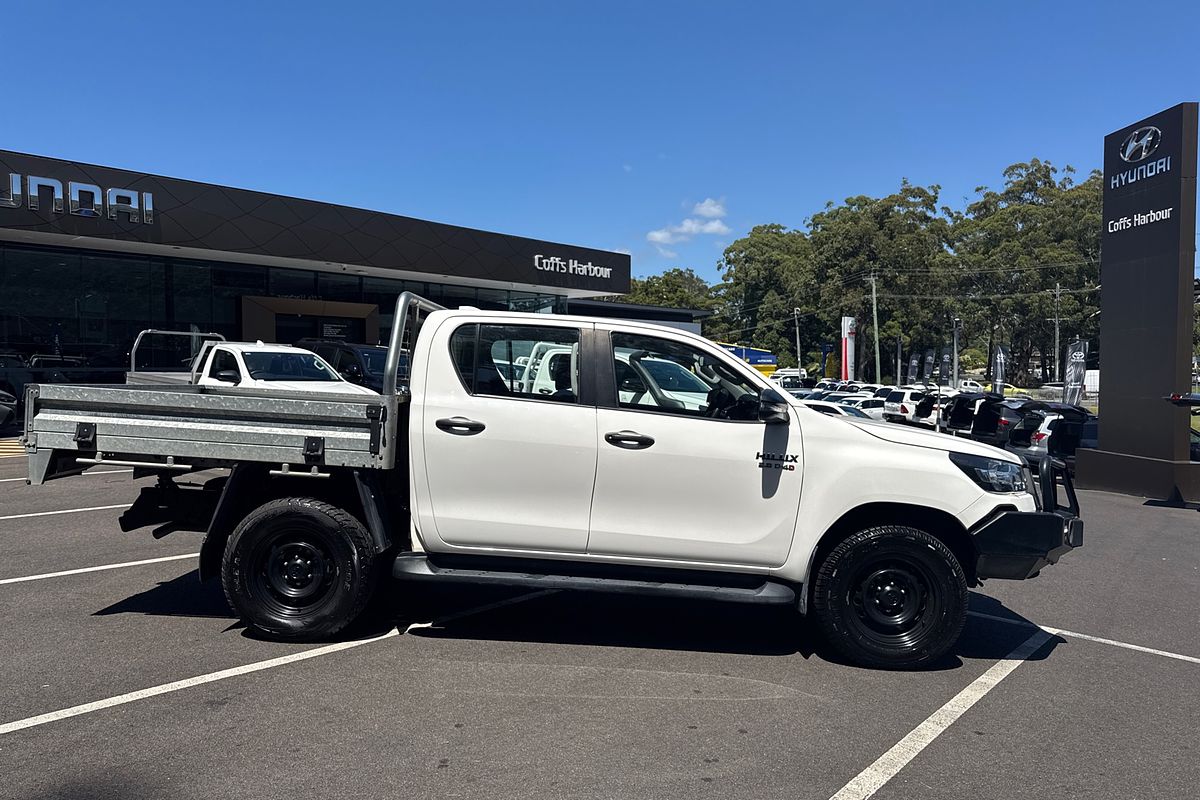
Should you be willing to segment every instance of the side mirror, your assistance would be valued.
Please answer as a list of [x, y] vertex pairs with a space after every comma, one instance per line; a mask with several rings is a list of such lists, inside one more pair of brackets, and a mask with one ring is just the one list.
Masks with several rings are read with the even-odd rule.
[[789, 404], [778, 392], [772, 389], [764, 389], [759, 397], [759, 406], [758, 419], [768, 424], [786, 424], [790, 421]]
[[215, 376], [217, 380], [228, 383], [235, 384], [239, 383], [239, 373], [235, 370], [219, 370]]

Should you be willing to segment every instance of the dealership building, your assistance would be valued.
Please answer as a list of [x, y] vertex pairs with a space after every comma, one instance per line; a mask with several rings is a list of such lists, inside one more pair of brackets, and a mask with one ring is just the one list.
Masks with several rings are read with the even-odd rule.
[[[372, 343], [387, 340], [397, 294], [409, 289], [444, 305], [551, 313], [566, 312], [569, 301], [629, 291], [631, 258], [624, 254], [473, 229], [396, 215], [0, 150], [0, 389], [5, 387], [5, 371], [24, 374], [6, 382], [11, 390], [30, 380], [97, 379], [126, 368], [130, 346], [139, 331], [149, 328], [218, 333], [229, 339], [289, 342], [312, 337]], [[31, 374], [51, 367], [58, 375]]]

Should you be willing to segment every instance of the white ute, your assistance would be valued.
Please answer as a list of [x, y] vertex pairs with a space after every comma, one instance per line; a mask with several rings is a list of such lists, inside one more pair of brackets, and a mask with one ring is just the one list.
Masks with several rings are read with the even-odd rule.
[[[353, 397], [200, 387], [32, 386], [26, 405], [26, 446], [34, 485], [101, 462], [130, 464], [161, 477], [122, 518], [123, 529], [156, 524], [207, 530], [200, 558], [201, 578], [220, 576], [231, 605], [248, 624], [275, 638], [324, 639], [346, 627], [387, 582], [463, 583], [615, 591], [785, 605], [815, 616], [828, 639], [849, 661], [877, 667], [915, 667], [935, 662], [954, 647], [966, 619], [968, 589], [985, 578], [1028, 578], [1083, 541], [1071, 480], [1059, 463], [1047, 462], [1037, 484], [1015, 455], [985, 445], [908, 428], [814, 413], [717, 345], [689, 333], [635, 322], [461, 309], [450, 311], [406, 293], [398, 302], [383, 395]], [[218, 467], [231, 472], [200, 489], [172, 483], [171, 475]], [[396, 377], [404, 356], [411, 371], [407, 383]]]

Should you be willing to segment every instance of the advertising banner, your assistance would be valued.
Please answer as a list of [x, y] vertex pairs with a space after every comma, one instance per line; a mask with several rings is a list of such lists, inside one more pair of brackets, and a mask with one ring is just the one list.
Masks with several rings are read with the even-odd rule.
[[1087, 341], [1077, 340], [1068, 345], [1065, 356], [1065, 377], [1063, 389], [1063, 402], [1078, 405], [1083, 398], [1086, 373], [1086, 361], [1089, 345]]
[[1000, 394], [1004, 393], [1004, 384], [1006, 380], [1006, 369], [1009, 359], [1009, 350], [1005, 346], [996, 345], [993, 359], [993, 392]]
[[942, 348], [941, 355], [938, 384], [942, 386], [949, 386], [951, 374], [951, 365], [952, 353], [950, 347]]
[[932, 349], [928, 349], [925, 353], [924, 359], [923, 376], [923, 380], [926, 384], [930, 381], [932, 374], [935, 357], [935, 351]]
[[855, 353], [856, 317], [844, 316], [841, 319], [841, 379], [846, 380], [855, 380]]
[[907, 378], [906, 382], [913, 385], [917, 380], [921, 359], [920, 353], [914, 350], [910, 355], [907, 374]]

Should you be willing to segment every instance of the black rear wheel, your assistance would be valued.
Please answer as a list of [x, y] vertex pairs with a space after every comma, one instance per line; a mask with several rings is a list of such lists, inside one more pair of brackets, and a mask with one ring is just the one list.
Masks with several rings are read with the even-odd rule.
[[927, 665], [943, 657], [956, 643], [966, 619], [968, 592], [963, 569], [950, 549], [940, 540], [923, 531], [903, 526], [883, 526], [860, 531], [836, 545], [817, 568], [813, 586], [813, 607], [828, 641], [851, 661], [866, 666], [890, 668], [913, 668]]
[[285, 498], [267, 503], [252, 512], [237, 526], [227, 544], [222, 566], [222, 582], [228, 602], [247, 624], [275, 638], [294, 640], [326, 639], [353, 621], [364, 610], [375, 584], [374, 554], [370, 537], [360, 522], [341, 508], [310, 498]]

